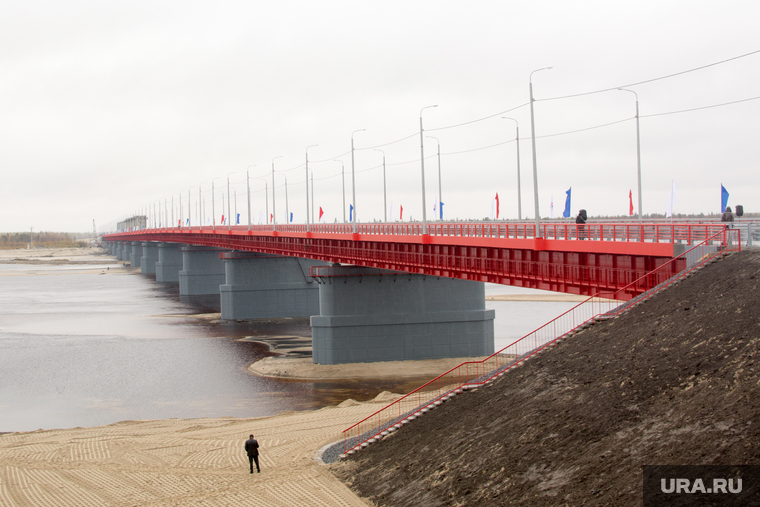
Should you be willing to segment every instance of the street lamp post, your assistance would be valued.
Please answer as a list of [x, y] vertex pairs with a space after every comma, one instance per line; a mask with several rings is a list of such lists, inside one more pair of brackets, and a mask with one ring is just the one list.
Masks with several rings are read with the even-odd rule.
[[228, 202], [228, 230], [231, 230], [231, 205], [230, 184], [229, 177], [231, 174], [235, 174], [237, 172], [230, 172], [227, 176], [227, 186], [228, 194], [227, 198]]
[[540, 235], [540, 218], [538, 194], [537, 167], [536, 158], [536, 145], [535, 136], [534, 113], [534, 103], [532, 83], [532, 77], [533, 73], [543, 70], [548, 70], [553, 68], [551, 67], [547, 67], [535, 70], [530, 73], [529, 80], [530, 107], [531, 125], [532, 152], [533, 170], [534, 196], [535, 220], [535, 236], [537, 239]]
[[351, 220], [353, 225], [352, 230], [353, 233], [357, 233], [357, 214], [355, 194], [355, 176], [354, 153], [354, 139], [353, 137], [356, 132], [364, 131], [367, 129], [359, 129], [352, 132], [351, 137], [351, 159], [352, 181], [352, 207]]
[[215, 204], [214, 185], [214, 181], [215, 179], [219, 179], [219, 177], [214, 177], [216, 178], [213, 178], [211, 183], [212, 197], [212, 230], [215, 230]]
[[256, 167], [256, 165], [251, 165], [246, 168], [247, 195], [247, 204], [248, 226], [248, 230], [251, 231], [251, 212], [250, 191], [250, 184], [249, 169], [252, 167]]
[[384, 222], [388, 222], [387, 199], [386, 176], [386, 160], [384, 151], [377, 149], [373, 150], [382, 153], [383, 157], [383, 192], [384, 200], [383, 198], [384, 206]]
[[312, 219], [313, 221], [315, 216], [314, 205], [315, 205], [314, 198], [314, 192], [313, 173], [313, 169], [311, 172], [311, 211]]
[[623, 88], [618, 88], [618, 90], [630, 92], [635, 95], [636, 103], [636, 117], [637, 151], [637, 168], [638, 190], [638, 216], [640, 221], [643, 221], [642, 200], [641, 168], [640, 153], [640, 141], [639, 118], [639, 105], [638, 96], [635, 91]]
[[277, 156], [272, 159], [272, 178], [273, 188], [272, 217], [273, 231], [276, 231], [276, 207], [275, 203], [276, 199], [276, 195], [275, 178], [274, 160], [283, 156]]
[[309, 163], [308, 156], [308, 149], [311, 147], [315, 147], [319, 145], [310, 145], [305, 149], [306, 157], [306, 226], [307, 233], [311, 231], [310, 226], [309, 203], [309, 182], [308, 180], [309, 176], [308, 161]]
[[423, 124], [422, 113], [424, 109], [437, 107], [437, 105], [424, 106], [420, 111], [419, 120], [420, 118], [420, 133], [421, 155], [421, 171], [422, 193], [422, 207], [423, 235], [427, 235], [426, 207], [425, 184], [424, 155], [424, 138], [423, 131], [424, 133]]
[[438, 178], [439, 182], [438, 189], [439, 190], [438, 197], [439, 218], [441, 221], [443, 217], [442, 204], [441, 179], [441, 162], [440, 145], [440, 141], [438, 138], [431, 136], [426, 136], [429, 138], [435, 139], [437, 143], [437, 148], [438, 170]]
[[333, 160], [341, 163], [341, 165], [342, 185], [343, 205], [343, 223], [346, 223], [345, 208], [346, 201], [345, 194], [345, 177], [344, 164], [343, 162], [338, 160]]
[[519, 125], [516, 119], [509, 117], [501, 117], [504, 119], [509, 119], [516, 122], [516, 141], [517, 163], [517, 190], [518, 212], [518, 220], [522, 220], [521, 207], [521, 181], [520, 162], [519, 139]]

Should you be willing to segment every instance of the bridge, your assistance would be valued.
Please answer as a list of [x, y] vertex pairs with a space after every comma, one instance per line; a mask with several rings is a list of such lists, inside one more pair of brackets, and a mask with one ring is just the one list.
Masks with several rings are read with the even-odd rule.
[[[728, 242], [725, 225], [718, 222], [598, 222], [582, 225], [557, 221], [542, 223], [538, 236], [533, 222], [488, 221], [484, 222], [439, 222], [428, 224], [425, 235], [420, 223], [310, 224], [267, 225], [154, 228], [141, 227], [105, 234], [102, 238], [113, 252], [162, 282], [179, 282], [181, 295], [209, 295], [220, 299], [223, 319], [310, 315], [314, 341], [314, 362], [323, 363], [478, 356], [493, 354], [493, 311], [485, 310], [483, 282], [629, 300], [687, 268], [690, 259], [680, 255], [692, 245], [707, 241], [715, 251]], [[658, 269], [658, 277], [646, 277], [646, 283], [631, 283]]]

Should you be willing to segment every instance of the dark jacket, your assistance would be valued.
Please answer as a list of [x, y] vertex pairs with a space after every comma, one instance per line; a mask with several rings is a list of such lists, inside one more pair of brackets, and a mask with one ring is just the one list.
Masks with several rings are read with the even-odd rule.
[[587, 219], [586, 209], [581, 209], [583, 210], [580, 210], [576, 219], [576, 224], [585, 224]]
[[248, 439], [245, 443], [245, 450], [249, 456], [258, 456], [259, 452], [258, 451], [259, 445], [256, 439]]
[[721, 220], [723, 222], [734, 222], [734, 216], [732, 212], [731, 211], [727, 211], [723, 213]]

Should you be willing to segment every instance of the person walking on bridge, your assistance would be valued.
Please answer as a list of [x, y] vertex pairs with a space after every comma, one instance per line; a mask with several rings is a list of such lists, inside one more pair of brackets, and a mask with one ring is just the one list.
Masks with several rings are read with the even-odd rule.
[[259, 460], [259, 445], [253, 434], [251, 434], [249, 439], [245, 443], [244, 447], [249, 459], [250, 471], [251, 475], [253, 472], [253, 464], [255, 461], [257, 473], [260, 473]]
[[577, 235], [578, 239], [582, 240], [586, 238], [586, 226], [585, 226], [587, 219], [587, 213], [585, 209], [581, 209], [578, 214], [576, 218], [577, 230]]

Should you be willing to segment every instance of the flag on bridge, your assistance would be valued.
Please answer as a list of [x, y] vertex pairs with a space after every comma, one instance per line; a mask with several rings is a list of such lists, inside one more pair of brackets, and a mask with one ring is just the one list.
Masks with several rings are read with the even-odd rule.
[[224, 225], [225, 223], [225, 217], [223, 214], [221, 217], [221, 225]]
[[632, 190], [629, 190], [629, 214], [631, 217], [634, 213], [634, 207], [632, 199]]
[[668, 208], [666, 214], [666, 218], [672, 218], [673, 212], [673, 208], [676, 200], [676, 196], [675, 195], [676, 191], [674, 183], [674, 180], [672, 180], [671, 196], [669, 201]]
[[289, 220], [291, 224], [293, 221], [293, 212], [290, 212]]
[[263, 212], [260, 211], [259, 214], [259, 224], [262, 224], [264, 221], [264, 216]]
[[319, 210], [319, 214], [318, 221], [321, 223], [325, 222], [324, 221], [324, 212], [321, 206], [320, 206]]
[[237, 213], [236, 220], [236, 224], [239, 225], [240, 223], [240, 213]]
[[499, 200], [498, 193], [496, 193], [495, 197], [492, 201], [491, 211], [490, 216], [491, 219], [498, 219], [499, 217]]
[[[553, 198], [553, 194], [551, 194], [550, 199], [550, 219], [553, 219], [554, 217], [554, 209]], [[519, 216], [518, 218], [520, 218]]]
[[385, 220], [392, 221], [393, 221], [393, 212], [394, 206], [393, 201], [391, 201], [389, 213], [389, 216], [385, 218], [387, 219]]
[[563, 216], [564, 218], [568, 218], [570, 217], [571, 203], [571, 186], [566, 193], [567, 194], [564, 211], [563, 212]]
[[400, 220], [403, 221], [403, 206], [401, 205], [399, 206], [400, 210]]
[[187, 226], [189, 227], [190, 225], [190, 221], [189, 217], [186, 221]]
[[443, 211], [444, 203], [442, 202], [440, 202], [439, 211], [440, 215], [439, 217], [441, 221], [443, 218]]
[[354, 208], [352, 204], [350, 204], [349, 217], [349, 222], [353, 222], [353, 212]]
[[726, 205], [727, 207], [729, 197], [729, 193], [721, 183], [721, 213], [725, 212]]

